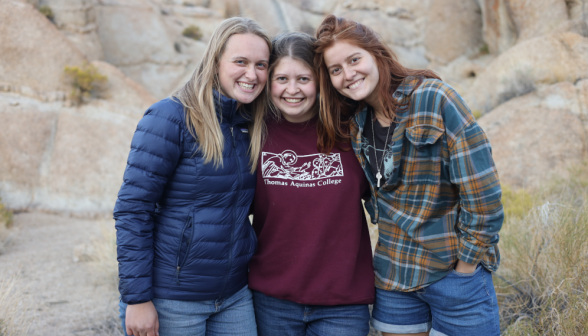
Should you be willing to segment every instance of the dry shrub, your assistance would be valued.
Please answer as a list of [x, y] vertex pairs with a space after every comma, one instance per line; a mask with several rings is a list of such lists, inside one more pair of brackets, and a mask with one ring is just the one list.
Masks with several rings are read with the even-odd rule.
[[72, 90], [70, 94], [70, 99], [75, 103], [79, 105], [92, 96], [99, 97], [106, 89], [107, 77], [101, 74], [95, 66], [86, 62], [83, 66], [66, 66], [64, 70], [66, 78], [72, 87]]
[[183, 30], [182, 35], [189, 38], [196, 40], [200, 40], [202, 37], [202, 33], [199, 27], [194, 25], [191, 25], [189, 26]]
[[27, 335], [29, 326], [32, 322], [27, 314], [29, 309], [26, 305], [28, 301], [24, 299], [24, 294], [17, 287], [18, 280], [16, 276], [13, 276], [0, 281], [0, 336], [16, 336]]
[[8, 210], [1, 202], [1, 197], [0, 199], [0, 254], [2, 254], [5, 246], [9, 240], [10, 236], [9, 228], [13, 225], [13, 216], [12, 211]]
[[[502, 263], [495, 279], [495, 283], [501, 314], [501, 324], [505, 335], [588, 335], [588, 202], [588, 167], [584, 166], [574, 169], [569, 180], [561, 179], [551, 182], [541, 191], [512, 191], [505, 187], [505, 213], [509, 214], [502, 229], [500, 246], [502, 257]], [[524, 212], [530, 207], [531, 211]]]
[[53, 22], [54, 18], [54, 13], [50, 7], [46, 5], [42, 6], [41, 5], [38, 9], [40, 13], [44, 15], [47, 19]]

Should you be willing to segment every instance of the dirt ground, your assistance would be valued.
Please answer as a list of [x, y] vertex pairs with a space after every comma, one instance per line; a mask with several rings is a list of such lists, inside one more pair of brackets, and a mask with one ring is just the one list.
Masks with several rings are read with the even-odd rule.
[[[22, 213], [14, 215], [14, 226], [10, 241], [0, 256], [0, 279], [16, 275], [18, 279], [17, 289], [25, 294], [20, 301], [28, 308], [27, 316], [32, 318], [28, 335], [121, 335], [117, 314], [118, 292], [116, 286], [116, 262], [101, 260], [99, 256], [104, 251], [98, 251], [106, 244], [105, 229], [113, 229], [108, 227], [113, 221], [80, 219], [40, 213]], [[93, 252], [86, 249], [76, 255], [83, 260], [74, 262], [74, 249], [80, 250], [80, 246], [98, 246]], [[95, 261], [83, 261], [84, 257]]]
[[[19, 300], [27, 310], [27, 315], [32, 321], [27, 335], [38, 336], [54, 335], [97, 336], [123, 335], [118, 318], [118, 298], [115, 248], [113, 244], [114, 222], [110, 220], [100, 220], [80, 219], [57, 215], [38, 213], [21, 213], [15, 215], [10, 241], [0, 255], [0, 280], [16, 275], [18, 280], [17, 290], [25, 294]], [[379, 335], [373, 329], [369, 335]], [[374, 236], [374, 228], [370, 226], [370, 230]], [[74, 262], [76, 256], [79, 260]]]

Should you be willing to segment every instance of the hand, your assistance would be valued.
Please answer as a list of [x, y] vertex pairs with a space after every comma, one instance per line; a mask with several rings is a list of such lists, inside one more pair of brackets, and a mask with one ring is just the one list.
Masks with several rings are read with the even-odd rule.
[[478, 266], [473, 264], [467, 263], [459, 259], [455, 267], [455, 271], [460, 273], [464, 273], [466, 274], [473, 273], [476, 269], [477, 267]]
[[159, 336], [158, 328], [159, 330], [158, 314], [152, 302], [148, 300], [148, 302], [127, 306], [125, 322], [126, 328], [126, 332], [128, 335], [141, 336]]

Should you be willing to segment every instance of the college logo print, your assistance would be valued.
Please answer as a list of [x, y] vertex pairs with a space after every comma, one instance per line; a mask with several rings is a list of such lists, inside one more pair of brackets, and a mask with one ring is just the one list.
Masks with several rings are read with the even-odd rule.
[[320, 153], [308, 155], [297, 155], [293, 150], [286, 150], [281, 153], [262, 152], [262, 172], [263, 178], [274, 178], [296, 180], [314, 180], [335, 177], [343, 177], [343, 167], [339, 153], [327, 155]]

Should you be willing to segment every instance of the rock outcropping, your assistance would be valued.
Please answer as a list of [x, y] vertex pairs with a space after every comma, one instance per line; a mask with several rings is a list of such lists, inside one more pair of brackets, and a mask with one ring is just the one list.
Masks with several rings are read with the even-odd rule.
[[[331, 13], [361, 22], [373, 28], [409, 68], [431, 68], [463, 95], [491, 139], [495, 159], [503, 182], [515, 186], [530, 186], [550, 174], [566, 174], [568, 165], [581, 164], [588, 156], [588, 0], [274, 0], [0, 0], [0, 116], [4, 123], [0, 135], [0, 196], [8, 206], [18, 209], [37, 209], [82, 214], [108, 214], [112, 209], [121, 180], [133, 131], [144, 110], [157, 99], [167, 96], [188, 79], [204, 51], [206, 42], [223, 19], [237, 14], [257, 19], [272, 36], [292, 29], [313, 33], [325, 16]], [[108, 78], [105, 92], [77, 107], [68, 98], [71, 89], [64, 77], [64, 67], [90, 63]], [[182, 35], [183, 30], [195, 25], [201, 34], [200, 41]], [[38, 11], [41, 6], [49, 6], [53, 13], [52, 22]]]

